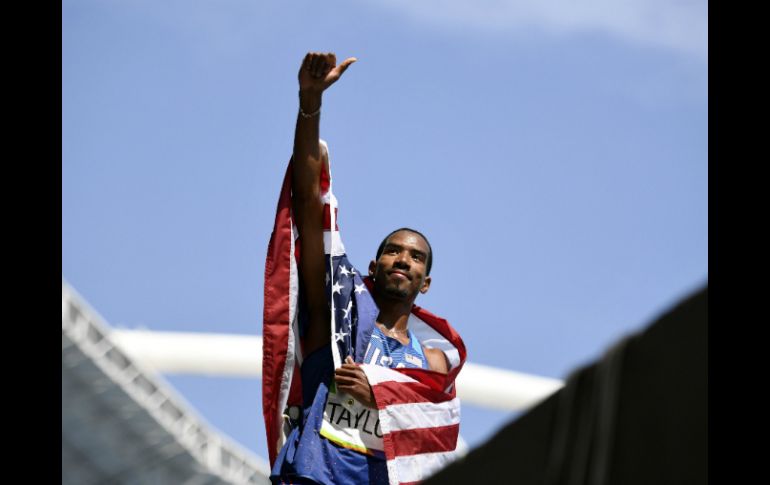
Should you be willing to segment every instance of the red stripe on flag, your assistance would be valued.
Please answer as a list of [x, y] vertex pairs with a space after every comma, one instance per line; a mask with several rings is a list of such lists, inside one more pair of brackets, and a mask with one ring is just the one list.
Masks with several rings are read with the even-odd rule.
[[319, 183], [320, 187], [320, 192], [321, 196], [325, 195], [328, 191], [331, 184], [331, 180], [329, 172], [329, 167], [328, 163], [324, 164], [320, 174], [320, 179]]
[[443, 392], [450, 382], [447, 379], [447, 375], [440, 372], [418, 368], [399, 368], [395, 370], [416, 380], [439, 392]]
[[284, 180], [277, 208], [275, 224], [268, 248], [265, 267], [264, 305], [263, 316], [263, 368], [262, 381], [263, 413], [265, 421], [270, 463], [274, 463], [277, 453], [276, 447], [280, 434], [280, 428], [278, 402], [288, 345], [289, 311], [290, 250], [291, 246], [291, 201], [290, 197], [291, 179], [291, 164], [289, 164]]
[[396, 456], [403, 456], [424, 453], [442, 452], [455, 451], [459, 434], [459, 424], [444, 426], [394, 431], [388, 434], [384, 439], [388, 437], [393, 443], [393, 449]]
[[[330, 230], [331, 223], [330, 214], [330, 204], [324, 204], [323, 211], [323, 229], [326, 231]], [[335, 231], [339, 231], [338, 220], [338, 208], [335, 208]]]
[[420, 383], [409, 383], [389, 381], [377, 384], [371, 387], [375, 395], [378, 408], [382, 409], [389, 405], [397, 404], [420, 403], [438, 403], [447, 401], [453, 399], [452, 395], [432, 389]]

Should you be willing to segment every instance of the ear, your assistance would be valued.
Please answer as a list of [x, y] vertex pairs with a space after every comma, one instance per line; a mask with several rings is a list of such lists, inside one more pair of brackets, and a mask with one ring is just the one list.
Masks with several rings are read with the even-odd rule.
[[419, 291], [422, 295], [423, 294], [427, 293], [431, 283], [431, 278], [430, 276], [426, 276], [422, 286]]
[[369, 262], [368, 273], [369, 277], [373, 278], [375, 273], [376, 267], [376, 261], [372, 260]]

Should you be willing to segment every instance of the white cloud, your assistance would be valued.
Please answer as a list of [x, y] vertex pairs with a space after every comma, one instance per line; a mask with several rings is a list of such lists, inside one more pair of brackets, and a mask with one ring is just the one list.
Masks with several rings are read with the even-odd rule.
[[708, 0], [369, 0], [385, 8], [396, 9], [419, 21], [452, 28], [465, 27], [487, 31], [510, 32], [522, 29], [536, 28], [552, 34], [563, 35], [595, 31], [604, 32], [640, 44], [676, 50], [706, 60], [708, 51]]

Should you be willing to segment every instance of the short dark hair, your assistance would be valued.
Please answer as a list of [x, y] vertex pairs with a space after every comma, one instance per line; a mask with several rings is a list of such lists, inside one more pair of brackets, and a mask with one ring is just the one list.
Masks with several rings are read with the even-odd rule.
[[426, 276], [430, 274], [431, 269], [433, 260], [433, 252], [430, 243], [425, 235], [418, 231], [414, 229], [406, 227], [402, 227], [393, 231], [386, 236], [382, 241], [379, 246], [377, 251], [375, 261], [379, 260], [379, 258], [383, 252], [386, 244], [390, 237], [394, 234], [401, 231], [406, 231], [411, 232], [420, 236], [423, 238], [427, 245], [429, 250], [426, 261]]

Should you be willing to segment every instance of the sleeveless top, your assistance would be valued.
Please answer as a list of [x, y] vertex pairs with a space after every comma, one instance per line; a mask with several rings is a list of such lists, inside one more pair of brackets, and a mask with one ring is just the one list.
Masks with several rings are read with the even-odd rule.
[[404, 345], [397, 339], [387, 336], [381, 331], [379, 327], [375, 327], [370, 339], [364, 359], [364, 363], [379, 365], [394, 368], [420, 368], [429, 369], [425, 355], [421, 345], [412, 331], [408, 329], [408, 336], [410, 340], [409, 345]]
[[[292, 478], [323, 484], [388, 484], [388, 478], [386, 462], [381, 443], [382, 438], [377, 411], [357, 403], [351, 406], [345, 402], [344, 395], [337, 396], [333, 378], [334, 371], [331, 348], [328, 344], [306, 357], [301, 368], [304, 403], [302, 421], [290, 433], [274, 464], [270, 478], [274, 484], [290, 482]], [[394, 338], [387, 336], [375, 325], [363, 362], [393, 368], [429, 368], [423, 349], [412, 331], [408, 331], [410, 342], [406, 346]]]

